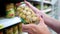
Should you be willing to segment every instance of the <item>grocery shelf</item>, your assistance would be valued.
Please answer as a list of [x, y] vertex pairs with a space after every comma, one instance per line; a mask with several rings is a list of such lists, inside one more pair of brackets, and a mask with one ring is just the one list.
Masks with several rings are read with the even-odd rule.
[[51, 11], [53, 9], [49, 8], [42, 11], [43, 12], [45, 13]]
[[[2, 24], [3, 27], [2, 29], [13, 25], [18, 23], [21, 22], [21, 19], [19, 17], [10, 18], [10, 19], [9, 18], [0, 18], [0, 24]], [[1, 27], [0, 30], [1, 30]], [[1, 26], [1, 25], [0, 25]]]
[[43, 1], [44, 3], [51, 4], [51, 2], [49, 1]]
[[38, 1], [38, 2], [42, 0], [28, 0], [31, 1]]
[[51, 4], [51, 2], [50, 1], [46, 1], [38, 0], [29, 0], [32, 1], [41, 2], [49, 4]]
[[30, 0], [28, 1], [33, 1], [42, 2], [48, 4], [54, 5], [57, 1], [57, 0], [45, 1], [47, 0], [41, 1], [43, 0]]

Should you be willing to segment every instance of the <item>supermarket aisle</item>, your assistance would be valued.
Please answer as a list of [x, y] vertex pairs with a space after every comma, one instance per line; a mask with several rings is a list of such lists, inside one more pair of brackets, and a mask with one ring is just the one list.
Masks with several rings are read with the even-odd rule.
[[[41, 1], [39, 0], [39, 1], [35, 0], [33, 1], [31, 0], [30, 2], [32, 3], [32, 5], [33, 5], [40, 10], [42, 9], [44, 11], [44, 13], [49, 14], [51, 12], [52, 8], [51, 8], [51, 0], [44, 0], [44, 1]], [[7, 17], [10, 17], [8, 18], [9, 19], [9, 21], [8, 20], [7, 21], [4, 20], [4, 23], [3, 22], [1, 23], [0, 24], [3, 24], [5, 26], [5, 28], [8, 27], [10, 28], [10, 26], [14, 25], [21, 22], [21, 21], [20, 21], [21, 19], [17, 17], [16, 19], [14, 13], [16, 11], [14, 9], [16, 9], [16, 7], [13, 6], [12, 8], [12, 10], [9, 10], [9, 12], [7, 13], [8, 15]], [[13, 28], [15, 32], [14, 33], [16, 32], [17, 34], [19, 34], [17, 33], [18, 31], [17, 30], [19, 29], [19, 30], [22, 30], [18, 28], [16, 26]], [[56, 34], [53, 30], [50, 29], [51, 32], [52, 34]], [[23, 15], [23, 13], [19, 13], [21, 15], [20, 17], [22, 17], [23, 16], [25, 18], [25, 15]], [[60, 8], [59, 8], [58, 15], [60, 15]], [[28, 33], [25, 33], [25, 32], [21, 34], [28, 34]], [[19, 12], [21, 7], [18, 8], [19, 10]], [[9, 7], [8, 8], [10, 7], [11, 8], [11, 6], [8, 5]], [[32, 14], [29, 11], [28, 13]], [[23, 22], [25, 22], [23, 18]], [[27, 17], [30, 18], [30, 16]], [[9, 30], [9, 31], [12, 31], [12, 30]], [[11, 21], [10, 18], [12, 19]], [[15, 18], [14, 20], [13, 18]], [[15, 30], [14, 28], [16, 28]], [[0, 20], [3, 21], [3, 20]], [[5, 25], [8, 24], [8, 25]], [[43, 2], [41, 3], [41, 2]], [[12, 17], [14, 17], [12, 18]], [[32, 20], [30, 19], [30, 20]], [[4, 29], [2, 28], [2, 29]], [[59, 1], [60, 2], [60, 1]], [[59, 6], [60, 6], [60, 5]], [[23, 7], [22, 7], [23, 8]], [[25, 8], [26, 9], [26, 8]], [[8, 11], [8, 10], [7, 10]], [[24, 12], [24, 11], [23, 11]], [[9, 14], [10, 14], [10, 15]], [[33, 16], [34, 16], [34, 15]], [[54, 16], [53, 16], [54, 17]], [[7, 18], [6, 18], [7, 19]], [[60, 19], [59, 20], [60, 20]], [[21, 25], [20, 25], [21, 26]], [[1, 27], [0, 27], [1, 28]], [[8, 29], [8, 28], [7, 28]], [[1, 29], [0, 29], [1, 30]]]

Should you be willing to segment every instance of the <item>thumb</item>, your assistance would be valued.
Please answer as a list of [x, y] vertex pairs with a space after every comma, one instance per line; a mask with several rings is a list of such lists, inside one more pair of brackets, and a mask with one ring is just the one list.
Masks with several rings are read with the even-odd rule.
[[43, 18], [41, 16], [39, 17], [40, 21], [38, 25], [44, 25], [45, 24]]
[[32, 5], [27, 1], [26, 0], [24, 1], [27, 6], [31, 8], [34, 6]]

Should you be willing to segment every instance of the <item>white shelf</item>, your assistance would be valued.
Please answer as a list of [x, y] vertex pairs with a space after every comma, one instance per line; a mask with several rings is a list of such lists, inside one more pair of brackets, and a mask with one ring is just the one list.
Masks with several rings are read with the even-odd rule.
[[53, 9], [49, 8], [48, 9], [41, 11], [45, 13], [51, 11]]
[[0, 21], [0, 25], [1, 23], [4, 27], [5, 28], [11, 26], [20, 22], [21, 22], [21, 19], [19, 17], [15, 17], [13, 18], [9, 18], [11, 19], [5, 18], [1, 18]]
[[44, 3], [51, 4], [51, 2], [49, 1], [43, 1]]
[[[51, 2], [49, 1], [43, 1], [43, 3], [51, 4]], [[29, 0], [32, 1], [42, 2], [42, 0]]]
[[38, 2], [42, 0], [29, 0], [32, 1], [38, 1]]
[[[43, 3], [45, 3], [53, 5], [57, 2], [57, 0], [53, 0], [49, 1], [43, 0]], [[29, 0], [32, 1], [42, 2], [42, 0]]]

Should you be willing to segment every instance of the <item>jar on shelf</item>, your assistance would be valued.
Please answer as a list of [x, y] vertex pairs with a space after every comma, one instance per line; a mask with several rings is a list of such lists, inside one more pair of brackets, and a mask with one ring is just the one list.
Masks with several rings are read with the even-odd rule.
[[3, 31], [0, 31], [0, 34], [3, 34]]
[[14, 26], [13, 27], [13, 34], [18, 34], [18, 26], [16, 25]]
[[6, 16], [7, 18], [11, 18], [15, 16], [15, 14], [14, 3], [8, 3], [6, 6]]
[[13, 34], [13, 28], [7, 28], [9, 29], [5, 29], [5, 33], [8, 34]]
[[22, 34], [22, 23], [20, 23], [19, 22], [18, 27], [19, 34]]

